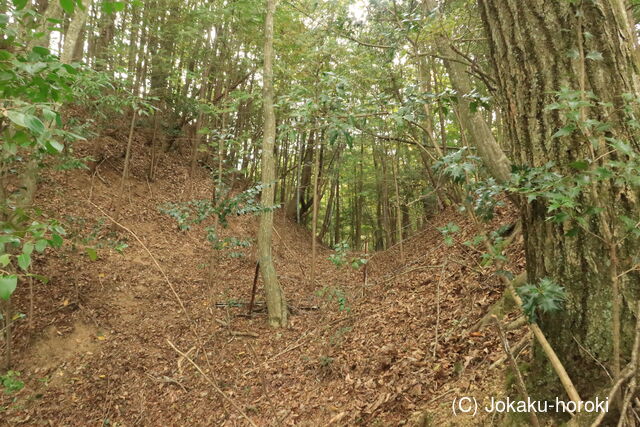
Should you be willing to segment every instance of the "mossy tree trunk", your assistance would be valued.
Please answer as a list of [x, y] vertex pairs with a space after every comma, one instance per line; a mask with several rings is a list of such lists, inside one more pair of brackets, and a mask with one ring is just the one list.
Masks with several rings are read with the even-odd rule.
[[[563, 175], [573, 174], [570, 163], [587, 159], [605, 160], [612, 155], [604, 144], [594, 148], [586, 137], [577, 132], [557, 138], [552, 137], [565, 124], [562, 113], [545, 108], [555, 101], [555, 93], [564, 88], [577, 91], [590, 91], [602, 102], [586, 112], [587, 117], [612, 124], [608, 135], [628, 142], [634, 150], [640, 151], [637, 138], [630, 130], [622, 110], [624, 93], [638, 94], [637, 70], [632, 41], [636, 35], [631, 32], [622, 0], [565, 1], [541, 0], [478, 0], [481, 16], [488, 36], [491, 56], [499, 86], [506, 132], [514, 147], [514, 164], [541, 167], [552, 160]], [[590, 217], [588, 228], [568, 237], [567, 232], [577, 226], [573, 220], [560, 223], [546, 221], [549, 215], [545, 201], [537, 200], [521, 207], [529, 283], [535, 283], [546, 277], [565, 287], [567, 298], [562, 311], [542, 317], [539, 323], [584, 398], [605, 383], [606, 375], [594, 358], [616, 369], [612, 321], [615, 317], [612, 284], [618, 280], [623, 297], [620, 306], [622, 364], [628, 360], [633, 339], [632, 301], [637, 299], [640, 279], [636, 272], [619, 276], [616, 258], [624, 263], [631, 263], [639, 248], [638, 242], [630, 239], [612, 249], [606, 241], [621, 241], [625, 233], [615, 221], [621, 214], [638, 219], [640, 211], [637, 192], [605, 181], [596, 191], [583, 193], [580, 203], [584, 206], [606, 207], [607, 214]], [[537, 350], [535, 369], [538, 375], [548, 371], [543, 354]], [[590, 353], [581, 350], [576, 341]]]

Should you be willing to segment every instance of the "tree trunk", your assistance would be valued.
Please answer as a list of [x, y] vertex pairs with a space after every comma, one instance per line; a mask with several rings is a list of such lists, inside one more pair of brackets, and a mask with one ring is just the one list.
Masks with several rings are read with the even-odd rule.
[[319, 177], [322, 165], [320, 159], [322, 151], [322, 145], [315, 157], [314, 164], [313, 194], [312, 225], [312, 242], [311, 281], [313, 285], [315, 283], [317, 244], [317, 220], [319, 200], [318, 185]]
[[321, 242], [325, 239], [324, 238], [330, 227], [331, 220], [334, 203], [335, 193], [335, 182], [336, 181], [335, 177], [331, 185], [330, 193], [326, 208], [321, 230], [317, 239]]
[[[622, 94], [629, 93], [638, 96], [637, 69], [631, 41], [636, 37], [631, 33], [621, 0], [598, 0], [579, 2], [562, 2], [547, 0], [477, 0], [489, 41], [491, 58], [496, 70], [507, 136], [513, 143], [517, 164], [539, 167], [553, 160], [562, 175], [572, 175], [571, 163], [591, 159], [596, 166], [612, 155], [605, 144], [594, 145], [577, 131], [554, 139], [553, 134], [566, 124], [558, 111], [545, 108], [555, 100], [554, 94], [564, 88], [593, 92], [599, 102], [588, 110], [589, 118], [612, 124], [606, 136], [629, 142], [636, 153], [640, 151], [638, 142], [629, 128], [624, 111]], [[541, 199], [522, 206], [522, 218], [529, 283], [535, 283], [546, 277], [565, 287], [567, 297], [563, 310], [541, 318], [540, 325], [583, 396], [592, 394], [596, 388], [608, 381], [595, 360], [616, 367], [614, 329], [617, 302], [613, 299], [618, 280], [626, 301], [621, 307], [621, 352], [623, 360], [628, 360], [632, 344], [633, 318], [629, 304], [638, 297], [640, 279], [637, 272], [620, 275], [616, 273], [618, 261], [629, 262], [639, 249], [638, 242], [628, 239], [617, 247], [605, 242], [624, 238], [626, 233], [615, 221], [621, 214], [636, 219], [640, 214], [639, 193], [604, 181], [596, 191], [583, 193], [580, 205], [604, 208], [605, 215], [595, 215], [588, 220], [589, 229], [568, 237], [567, 232], [577, 227], [573, 220], [557, 223], [548, 221], [547, 204]], [[546, 363], [539, 348], [536, 352], [536, 378], [544, 376]], [[550, 384], [540, 384], [540, 392], [557, 393]], [[594, 53], [593, 59], [586, 59], [584, 52]], [[581, 351], [575, 340], [589, 352]]]
[[70, 63], [74, 55], [80, 34], [84, 27], [91, 5], [91, 1], [86, 1], [84, 5], [84, 9], [77, 7], [67, 30], [65, 34], [62, 52], [60, 58], [61, 62], [66, 64]]
[[362, 222], [364, 200], [363, 193], [363, 185], [364, 175], [363, 171], [364, 153], [364, 143], [360, 143], [360, 157], [358, 160], [356, 183], [356, 198], [355, 221], [353, 226], [354, 230], [354, 240], [353, 245], [355, 250], [359, 250], [361, 246]]
[[340, 171], [338, 170], [337, 172], [335, 186], [335, 212], [334, 235], [334, 245], [338, 244], [341, 239], [341, 226], [340, 203]]
[[400, 194], [398, 182], [398, 166], [400, 154], [399, 151], [399, 143], [396, 152], [396, 159], [391, 159], [392, 163], [392, 173], [394, 182], [395, 198], [395, 210], [396, 208], [395, 217], [396, 221], [395, 225], [396, 229], [396, 240], [399, 244], [400, 256], [401, 263], [404, 264], [405, 260], [403, 244], [402, 221], [402, 211], [400, 198]]
[[[47, 7], [42, 16], [36, 31], [38, 33], [42, 33], [42, 40], [39, 38], [30, 39], [28, 43], [28, 50], [30, 50], [34, 47], [39, 45], [48, 48], [50, 47], [51, 30], [49, 29], [52, 24], [48, 19], [61, 19], [63, 12], [59, 0], [50, 0], [47, 5]], [[19, 30], [20, 32], [27, 31], [21, 24]], [[24, 34], [19, 37], [24, 41]]]
[[[262, 159], [261, 163], [262, 171], [262, 184], [267, 186], [262, 190], [261, 203], [264, 208], [272, 207], [274, 200], [274, 187], [275, 173], [274, 150], [276, 131], [276, 124], [274, 107], [273, 64], [274, 55], [273, 46], [273, 24], [276, 5], [276, 0], [267, 0], [264, 41], [263, 97], [263, 105], [264, 125]], [[287, 323], [287, 308], [285, 298], [277, 277], [272, 257], [273, 210], [269, 209], [261, 214], [258, 236], [259, 263], [266, 294], [269, 323], [271, 327], [285, 327]]]
[[[436, 47], [440, 54], [445, 58], [443, 62], [447, 71], [452, 86], [458, 94], [459, 113], [463, 131], [468, 133], [474, 146], [478, 149], [478, 153], [489, 172], [499, 183], [506, 183], [510, 180], [511, 165], [494, 136], [487, 123], [479, 111], [472, 111], [470, 107], [470, 99], [465, 96], [472, 92], [472, 85], [464, 64], [455, 60], [457, 55], [450, 45], [450, 41], [444, 35], [436, 38]], [[424, 11], [428, 13], [435, 8], [438, 3], [434, 0], [426, 0], [424, 4], [430, 10]]]

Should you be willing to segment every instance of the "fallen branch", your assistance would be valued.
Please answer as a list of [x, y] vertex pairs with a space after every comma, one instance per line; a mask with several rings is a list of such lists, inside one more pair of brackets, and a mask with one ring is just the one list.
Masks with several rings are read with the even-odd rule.
[[506, 331], [510, 331], [518, 329], [523, 326], [527, 325], [527, 320], [525, 316], [521, 316], [517, 318], [517, 319], [510, 323], [505, 326], [504, 329]]
[[230, 399], [209, 376], [201, 369], [199, 365], [194, 362], [188, 355], [180, 351], [171, 341], [167, 339], [168, 344], [179, 354], [185, 359], [191, 363], [192, 365], [222, 397], [225, 400], [232, 405], [240, 415], [248, 421], [251, 426], [257, 427], [257, 426], [232, 399]]
[[[537, 324], [529, 324], [529, 327], [533, 333], [546, 355], [559, 378], [570, 399], [579, 407], [581, 399], [578, 392], [557, 355], [547, 340], [543, 332]], [[508, 283], [513, 296], [519, 307], [522, 307], [523, 303], [510, 282]], [[508, 280], [505, 277], [504, 280]]]
[[[526, 401], [530, 400], [521, 372], [513, 355], [511, 351], [507, 340], [498, 318], [494, 314], [493, 319], [500, 338], [502, 342], [503, 348], [507, 356], [516, 375], [518, 385], [522, 396]], [[529, 413], [531, 421], [534, 426], [538, 427], [540, 426], [539, 421], [537, 417], [536, 411], [532, 411]]]
[[[512, 353], [517, 354], [526, 347], [528, 343], [531, 338], [531, 332], [527, 332], [512, 348]], [[491, 364], [489, 369], [494, 369], [503, 363], [508, 359], [506, 354], [499, 359]]]
[[437, 354], [439, 325], [440, 319], [440, 290], [441, 284], [446, 267], [448, 263], [448, 257], [441, 267], [441, 271], [437, 285], [436, 298], [436, 322], [435, 329], [434, 348], [433, 353], [434, 359]]
[[[612, 401], [615, 396], [620, 388], [635, 372], [632, 368], [631, 363], [621, 371], [621, 372], [616, 382], [611, 389], [608, 395], [607, 400]], [[592, 427], [598, 427], [602, 422], [607, 413], [608, 412], [601, 412], [591, 426]]]

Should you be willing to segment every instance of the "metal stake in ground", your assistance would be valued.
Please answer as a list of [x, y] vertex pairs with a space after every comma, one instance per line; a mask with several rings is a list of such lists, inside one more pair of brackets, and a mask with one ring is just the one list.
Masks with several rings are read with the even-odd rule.
[[253, 309], [255, 296], [256, 292], [257, 283], [259, 275], [259, 260], [256, 264], [254, 278], [253, 283], [250, 300], [248, 311], [248, 316], [251, 317]]

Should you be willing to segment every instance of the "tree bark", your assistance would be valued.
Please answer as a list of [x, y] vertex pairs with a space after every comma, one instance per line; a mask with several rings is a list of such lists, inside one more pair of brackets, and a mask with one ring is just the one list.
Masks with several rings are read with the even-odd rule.
[[79, 37], [84, 27], [91, 5], [91, 1], [86, 1], [83, 8], [77, 7], [71, 21], [65, 34], [64, 42], [62, 52], [60, 58], [61, 62], [67, 64], [71, 62], [76, 50], [76, 44], [78, 43]]
[[[490, 173], [498, 183], [506, 183], [510, 180], [511, 165], [493, 134], [490, 128], [480, 112], [471, 110], [469, 97], [465, 96], [472, 92], [471, 80], [466, 71], [466, 67], [463, 63], [453, 60], [457, 55], [451, 46], [449, 40], [443, 36], [438, 36], [436, 40], [436, 47], [441, 56], [445, 57], [443, 61], [453, 88], [457, 93], [460, 118], [463, 132], [467, 132], [480, 157]], [[436, 8], [437, 4], [436, 0], [426, 0], [424, 4], [427, 9], [427, 13]]]
[[[588, 111], [589, 117], [612, 125], [607, 135], [629, 142], [636, 152], [640, 151], [638, 141], [627, 125], [622, 94], [629, 93], [638, 96], [638, 70], [633, 51], [634, 36], [630, 30], [625, 12], [619, 0], [598, 0], [578, 2], [560, 2], [548, 0], [477, 0], [489, 41], [491, 58], [496, 71], [507, 136], [513, 143], [517, 164], [539, 167], [552, 160], [563, 175], [572, 174], [571, 162], [612, 156], [604, 144], [594, 148], [589, 140], [577, 132], [554, 139], [553, 134], [564, 125], [562, 115], [545, 107], [555, 101], [554, 94], [562, 89], [591, 91], [600, 102]], [[572, 237], [566, 234], [577, 225], [570, 220], [560, 224], [547, 221], [548, 211], [544, 201], [536, 200], [521, 207], [528, 277], [531, 284], [547, 276], [565, 288], [567, 296], [563, 310], [541, 317], [540, 325], [583, 396], [592, 394], [606, 379], [596, 360], [616, 366], [614, 335], [611, 319], [616, 317], [613, 284], [619, 281], [627, 302], [621, 306], [621, 353], [624, 360], [629, 358], [633, 332], [632, 309], [626, 305], [638, 295], [640, 279], [636, 271], [619, 277], [615, 272], [618, 260], [630, 261], [640, 248], [637, 241], [627, 240], [618, 247], [607, 247], [606, 240], [623, 238], [626, 232], [611, 219], [624, 215], [634, 219], [640, 215], [639, 193], [635, 191], [615, 186], [608, 181], [591, 193], [583, 193], [583, 206], [603, 206], [608, 215], [596, 215], [589, 220], [588, 233], [582, 230]], [[536, 349], [535, 378], [544, 377], [546, 363], [541, 351]], [[584, 55], [569, 55], [570, 52], [597, 52], [603, 56], [601, 60], [586, 59]], [[557, 392], [551, 384], [539, 384], [538, 389], [550, 395]], [[574, 340], [589, 350], [588, 354], [580, 351]]]
[[264, 39], [263, 99], [263, 107], [264, 125], [262, 159], [261, 163], [262, 171], [262, 183], [267, 186], [262, 190], [261, 201], [262, 206], [268, 209], [261, 214], [258, 238], [259, 263], [266, 294], [269, 325], [273, 327], [285, 327], [287, 323], [287, 308], [285, 298], [276, 273], [272, 257], [273, 210], [269, 209], [274, 203], [274, 187], [275, 173], [274, 150], [276, 131], [276, 123], [274, 107], [273, 66], [274, 55], [273, 46], [273, 39], [274, 31], [273, 24], [276, 5], [276, 0], [267, 0]]

